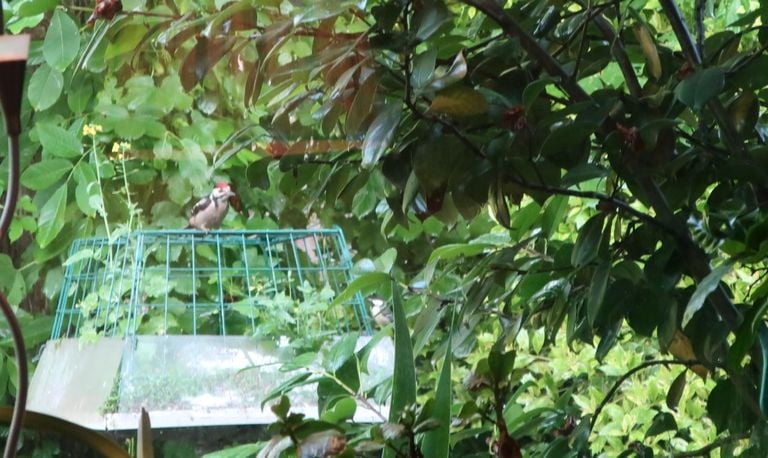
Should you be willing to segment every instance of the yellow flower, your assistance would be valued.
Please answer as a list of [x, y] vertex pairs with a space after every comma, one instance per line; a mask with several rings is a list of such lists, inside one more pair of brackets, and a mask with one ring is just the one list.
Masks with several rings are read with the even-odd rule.
[[96, 124], [87, 124], [83, 126], [83, 135], [86, 136], [90, 136], [94, 137], [98, 132], [102, 132], [104, 128], [100, 125]]
[[127, 142], [122, 142], [121, 141], [120, 146], [123, 150], [123, 151], [130, 150], [131, 148], [131, 144]]
[[112, 146], [112, 153], [118, 153], [120, 149], [120, 144], [119, 144], [116, 142], [114, 142]]

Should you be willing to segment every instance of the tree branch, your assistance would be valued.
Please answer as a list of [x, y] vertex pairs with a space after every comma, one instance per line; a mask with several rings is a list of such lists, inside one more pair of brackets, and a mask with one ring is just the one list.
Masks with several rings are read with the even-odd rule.
[[560, 84], [575, 102], [589, 101], [590, 97], [567, 73], [551, 55], [541, 47], [535, 39], [524, 31], [520, 25], [516, 22], [497, 4], [491, 0], [461, 0], [466, 4], [475, 8], [482, 12], [498, 24], [507, 35], [519, 40], [523, 49], [537, 61], [551, 76], [560, 78]]
[[683, 365], [689, 368], [692, 366], [701, 364], [699, 360], [683, 361], [670, 359], [665, 360], [654, 360], [646, 361], [631, 369], [620, 377], [613, 385], [599, 405], [597, 407], [591, 419], [590, 424], [589, 433], [591, 433], [601, 412], [607, 405], [623, 383], [636, 373], [649, 367], [660, 365]]
[[[682, 14], [674, 0], [660, 0], [661, 7], [664, 11], [681, 46], [683, 53], [694, 68], [701, 68], [703, 64], [702, 56], [696, 46], [683, 17]], [[723, 106], [719, 99], [715, 97], [707, 103], [714, 116], [721, 131], [725, 143], [731, 152], [743, 155], [747, 155], [743, 144], [738, 138]]]
[[614, 31], [612, 27], [605, 17], [602, 14], [595, 17], [594, 21], [596, 25], [604, 35], [607, 41], [611, 42], [611, 51], [625, 79], [629, 91], [632, 96], [639, 99], [643, 96], [643, 92], [636, 74], [626, 53], [623, 43], [618, 35]]
[[733, 435], [722, 437], [703, 447], [698, 449], [684, 452], [676, 453], [671, 456], [674, 458], [704, 457], [709, 457], [713, 451], [721, 447], [740, 440], [744, 440], [750, 437], [750, 433], [743, 433], [739, 435]]

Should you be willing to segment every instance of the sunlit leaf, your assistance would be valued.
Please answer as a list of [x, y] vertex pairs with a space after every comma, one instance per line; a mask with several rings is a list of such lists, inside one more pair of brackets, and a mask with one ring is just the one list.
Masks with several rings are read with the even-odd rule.
[[77, 27], [73, 20], [61, 9], [56, 9], [50, 22], [43, 45], [43, 54], [47, 63], [53, 68], [62, 71], [68, 67], [73, 61], [78, 53], [80, 45], [80, 35]]
[[65, 175], [68, 171], [72, 169], [72, 163], [64, 159], [49, 159], [33, 164], [26, 169], [21, 177], [21, 183], [26, 187], [35, 190], [39, 190], [47, 188], [55, 183]]
[[57, 101], [63, 90], [64, 80], [61, 72], [45, 64], [36, 69], [30, 78], [27, 90], [27, 96], [34, 109], [40, 111], [50, 107]]

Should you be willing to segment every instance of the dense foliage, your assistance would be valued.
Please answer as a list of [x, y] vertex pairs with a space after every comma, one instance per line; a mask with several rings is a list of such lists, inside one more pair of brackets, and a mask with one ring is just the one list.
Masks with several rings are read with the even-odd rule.
[[[765, 456], [768, 334], [763, 318], [768, 299], [765, 256], [768, 251], [768, 149], [766, 141], [768, 6], [753, 0], [696, 1], [642, 0], [608, 2], [566, 1], [418, 0], [342, 1], [215, 0], [151, 1], [100, 2], [95, 12], [77, 2], [14, 0], [8, 5], [7, 28], [35, 35], [26, 96], [22, 162], [24, 195], [0, 259], [3, 291], [25, 310], [39, 315], [59, 293], [65, 251], [74, 237], [95, 234], [114, 236], [137, 227], [180, 228], [189, 205], [220, 178], [232, 181], [250, 213], [229, 216], [227, 227], [304, 227], [313, 213], [323, 225], [341, 225], [360, 259], [354, 290], [382, 294], [395, 305], [394, 337], [398, 353], [390, 424], [372, 431], [349, 430], [352, 443], [390, 443], [390, 453], [444, 455], [448, 444], [460, 456], [491, 451], [501, 456], [601, 453], [672, 453], [712, 445], [747, 456]], [[326, 357], [320, 387], [330, 413], [340, 398], [360, 390], [353, 348], [343, 340]], [[637, 365], [657, 376], [635, 395], [649, 408], [635, 414], [603, 406], [604, 391]], [[318, 426], [288, 415], [287, 398], [274, 408], [282, 418], [273, 431], [300, 443], [300, 434], [348, 418], [341, 413]], [[596, 346], [588, 361], [561, 369], [563, 347], [584, 348], [581, 343]], [[25, 333], [31, 344], [45, 338], [51, 321], [24, 315]], [[14, 362], [3, 354], [0, 387], [4, 394]], [[390, 276], [406, 288], [388, 288]]]

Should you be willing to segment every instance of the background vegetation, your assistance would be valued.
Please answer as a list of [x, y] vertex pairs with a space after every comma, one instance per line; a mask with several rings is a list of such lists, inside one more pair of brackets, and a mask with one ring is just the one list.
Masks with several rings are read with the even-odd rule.
[[[19, 311], [30, 346], [45, 340], [51, 323], [47, 317], [61, 285], [63, 254], [75, 237], [99, 234], [114, 236], [137, 227], [183, 228], [187, 209], [219, 178], [233, 182], [249, 213], [228, 218], [228, 228], [304, 227], [313, 212], [323, 225], [340, 225], [358, 254], [360, 279], [351, 289], [381, 294], [394, 306], [397, 359], [390, 424], [370, 429], [346, 425], [347, 410], [316, 424], [288, 414], [287, 398], [277, 405], [276, 441], [221, 453], [270, 455], [280, 448], [301, 448], [318, 430], [337, 429], [352, 450], [387, 448], [388, 455], [454, 455], [563, 456], [584, 454], [705, 456], [710, 449], [748, 457], [766, 455], [766, 346], [768, 196], [766, 132], [767, 5], [751, 0], [677, 2], [673, 0], [591, 1], [394, 0], [366, 1], [190, 0], [135, 0], [98, 2], [97, 8], [75, 1], [19, 0], [4, 2], [8, 30], [34, 34], [25, 104], [22, 163], [24, 194], [0, 259], [1, 286]], [[344, 397], [363, 395], [356, 363], [366, 356], [342, 341], [323, 357], [323, 374], [297, 374], [296, 385], [319, 376], [324, 413], [333, 412]], [[13, 390], [14, 363], [4, 339], [0, 359], [0, 396], [7, 398]], [[625, 376], [649, 379], [612, 390]], [[340, 440], [333, 434], [321, 446], [334, 451]]]

